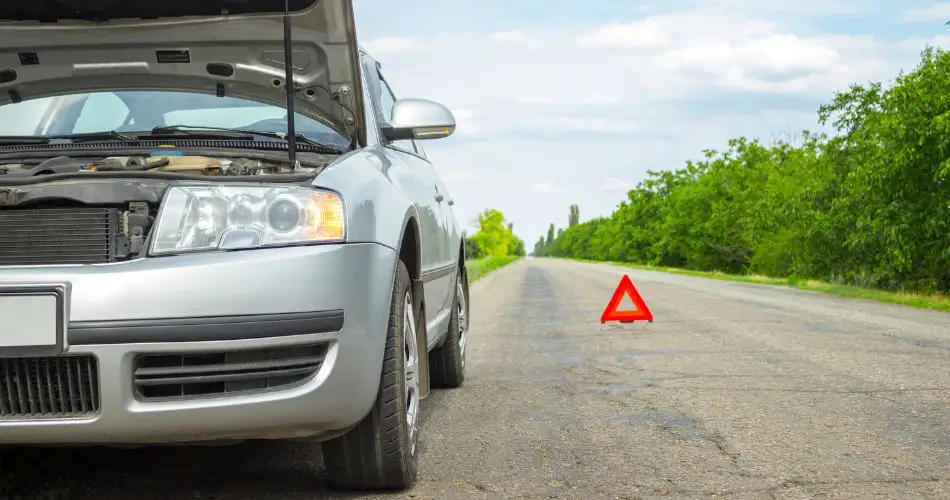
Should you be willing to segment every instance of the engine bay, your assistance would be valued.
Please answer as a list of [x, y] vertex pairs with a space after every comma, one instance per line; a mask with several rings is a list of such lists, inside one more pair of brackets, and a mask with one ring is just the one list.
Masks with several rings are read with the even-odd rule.
[[[268, 180], [306, 184], [326, 165], [291, 168], [287, 161], [250, 158], [244, 155], [232, 157], [183, 154], [176, 151], [159, 151], [146, 155], [110, 156], [59, 156], [52, 158], [19, 158], [0, 161], [0, 234], [5, 243], [0, 246], [0, 265], [116, 262], [137, 258], [145, 249], [164, 194], [171, 183], [185, 178], [221, 182], [258, 182]], [[104, 253], [69, 256], [95, 233], [99, 239], [100, 231], [102, 227], [98, 248], [108, 248]], [[37, 252], [49, 248], [51, 253], [45, 256]]]
[[239, 176], [277, 174], [299, 172], [301, 168], [292, 169], [286, 163], [265, 161], [243, 157], [231, 158], [189, 155], [173, 152], [157, 152], [147, 155], [111, 156], [90, 158], [66, 156], [35, 160], [19, 160], [0, 164], [0, 184], [6, 176], [16, 177], [85, 172], [122, 172], [155, 171], [198, 175]]

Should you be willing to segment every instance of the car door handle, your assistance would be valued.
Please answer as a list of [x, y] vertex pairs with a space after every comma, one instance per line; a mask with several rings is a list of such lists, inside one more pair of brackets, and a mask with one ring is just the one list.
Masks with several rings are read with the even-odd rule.
[[442, 202], [444, 198], [443, 195], [439, 194], [436, 194], [435, 196], [435, 200], [440, 203]]

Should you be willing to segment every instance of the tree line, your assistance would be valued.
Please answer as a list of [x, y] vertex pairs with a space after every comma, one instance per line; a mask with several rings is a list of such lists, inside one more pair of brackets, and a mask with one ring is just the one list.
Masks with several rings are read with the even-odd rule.
[[472, 259], [486, 257], [524, 256], [526, 254], [524, 241], [515, 235], [513, 229], [513, 223], [507, 222], [502, 212], [496, 209], [487, 209], [478, 215], [476, 225], [479, 229], [471, 236], [463, 235], [466, 259]]
[[580, 224], [577, 205], [572, 206], [566, 230], [549, 227], [548, 234], [535, 244], [534, 254], [600, 260], [622, 261], [699, 270], [813, 279], [890, 290], [900, 289], [927, 292], [950, 292], [950, 53], [928, 45], [912, 72], [901, 72], [888, 87], [880, 82], [852, 85], [818, 108], [818, 122], [832, 125], [833, 135], [803, 131], [799, 139], [765, 143], [744, 137], [731, 139], [724, 151], [708, 150], [697, 160], [675, 170], [650, 171], [609, 217], [598, 217]]

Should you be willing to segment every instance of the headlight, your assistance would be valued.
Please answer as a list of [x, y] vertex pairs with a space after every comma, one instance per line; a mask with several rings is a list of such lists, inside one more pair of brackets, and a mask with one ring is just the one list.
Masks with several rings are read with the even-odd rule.
[[317, 242], [339, 242], [345, 239], [345, 219], [342, 199], [335, 193], [310, 188], [277, 186], [241, 186], [213, 185], [209, 186], [173, 186], [168, 189], [155, 225], [155, 235], [151, 248], [151, 254], [161, 254], [220, 249], [240, 249]]

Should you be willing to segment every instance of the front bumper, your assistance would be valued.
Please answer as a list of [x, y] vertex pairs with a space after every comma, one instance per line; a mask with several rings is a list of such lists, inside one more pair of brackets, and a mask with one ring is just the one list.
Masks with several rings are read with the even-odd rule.
[[[328, 436], [357, 424], [371, 408], [377, 393], [388, 321], [394, 266], [398, 256], [394, 250], [377, 244], [352, 244], [200, 254], [146, 259], [109, 265], [0, 268], [0, 286], [55, 282], [69, 285], [65, 356], [93, 355], [97, 365], [98, 410], [80, 417], [34, 416], [26, 415], [0, 416], [0, 443], [39, 444], [127, 444], [228, 439]], [[190, 353], [228, 353], [248, 349], [266, 349], [322, 345], [324, 358], [313, 376], [278, 390], [254, 390], [210, 396], [144, 397], [133, 374], [142, 355], [178, 355]]]

